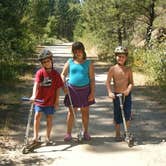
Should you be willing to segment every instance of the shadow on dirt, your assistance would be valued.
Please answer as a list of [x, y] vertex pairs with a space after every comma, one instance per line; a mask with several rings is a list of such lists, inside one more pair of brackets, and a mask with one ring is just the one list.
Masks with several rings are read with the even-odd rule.
[[40, 163], [46, 162], [48, 164], [53, 162], [56, 158], [52, 159], [54, 158], [47, 158], [44, 156], [42, 157], [41, 155], [41, 158], [39, 158], [35, 156], [30, 156], [32, 157], [27, 156], [23, 158], [21, 160], [21, 157], [18, 163], [17, 159], [10, 159], [2, 158], [0, 162], [0, 165], [3, 166], [12, 166], [23, 165], [27, 165], [31, 166], [36, 165], [40, 165]]
[[[138, 144], [151, 144], [162, 143], [160, 142], [166, 139], [166, 129], [165, 131], [166, 126], [165, 122], [166, 116], [165, 107], [165, 103], [161, 104], [159, 100], [157, 100], [155, 96], [156, 95], [158, 99], [158, 92], [157, 94], [158, 89], [151, 87], [144, 86], [140, 87], [135, 87], [133, 91], [133, 113], [132, 128], [133, 131], [137, 141], [138, 141]], [[154, 91], [156, 91], [155, 95], [154, 95]]]
[[30, 80], [26, 80], [28, 81], [20, 81], [16, 83], [10, 83], [5, 86], [0, 84], [0, 95], [1, 93], [0, 102], [0, 124], [0, 129], [2, 129], [6, 127], [9, 129], [15, 130], [15, 127], [20, 126], [24, 123], [24, 118], [23, 118], [26, 114], [27, 112], [23, 109], [21, 109], [22, 106], [21, 97], [23, 97], [23, 95], [27, 95], [29, 96], [31, 92], [29, 92], [29, 89], [33, 89], [31, 88], [32, 84], [32, 81]]
[[[132, 99], [133, 103], [132, 110], [133, 114], [131, 124], [130, 130], [134, 135], [137, 145], [150, 144], [156, 144], [160, 143], [165, 140], [166, 140], [166, 129], [165, 131], [166, 126], [165, 121], [166, 117], [165, 108], [165, 103], [161, 104], [160, 100], [154, 100], [156, 99], [154, 95], [156, 90], [156, 95], [159, 94], [157, 89], [154, 87], [142, 86], [134, 87], [134, 89], [132, 94], [133, 98]], [[110, 99], [107, 99], [106, 94], [107, 96], [105, 85], [101, 84], [98, 80], [97, 88], [97, 92], [96, 94], [97, 98], [96, 105], [92, 106], [95, 111], [91, 110], [91, 118], [94, 126], [92, 130], [92, 133], [96, 134], [97, 133], [102, 135], [104, 133], [110, 135], [110, 133], [114, 133], [113, 116], [113, 105]], [[123, 126], [120, 127], [123, 129]]]
[[34, 151], [33, 153], [35, 154], [36, 153], [42, 154], [54, 152], [72, 152], [75, 148], [81, 150], [88, 151], [96, 153], [102, 153], [124, 151], [134, 150], [134, 146], [133, 148], [129, 148], [127, 144], [128, 143], [122, 142], [116, 142], [114, 138], [115, 137], [95, 137], [94, 135], [90, 141], [86, 141], [84, 140], [80, 142], [78, 142], [76, 138], [73, 138], [73, 140], [69, 142], [60, 141], [56, 141], [55, 145], [47, 146], [42, 146]]

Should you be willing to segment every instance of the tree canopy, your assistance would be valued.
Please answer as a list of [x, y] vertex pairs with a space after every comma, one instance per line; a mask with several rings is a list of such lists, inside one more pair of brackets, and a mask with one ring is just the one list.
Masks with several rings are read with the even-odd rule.
[[[102, 0], [17, 0], [17, 4], [15, 0], [6, 0], [0, 2], [0, 52], [1, 50], [0, 58], [0, 63], [1, 77], [5, 78], [7, 67], [4, 70], [4, 66], [13, 65], [23, 58], [30, 57], [38, 44], [55, 44], [56, 42], [61, 40], [66, 41], [81, 40], [91, 42], [97, 49], [99, 58], [102, 59], [112, 61], [112, 50], [118, 45], [124, 45], [132, 48], [140, 46], [140, 45], [147, 49], [162, 48], [165, 42], [166, 36], [166, 1], [158, 0]], [[156, 29], [156, 35], [153, 34]]]

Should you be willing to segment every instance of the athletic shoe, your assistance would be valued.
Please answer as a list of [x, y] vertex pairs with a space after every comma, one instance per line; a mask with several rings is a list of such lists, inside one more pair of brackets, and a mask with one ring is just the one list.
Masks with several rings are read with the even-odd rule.
[[84, 136], [84, 140], [88, 141], [91, 140], [91, 136], [87, 133], [85, 131]]
[[46, 139], [45, 144], [46, 146], [53, 145], [54, 145], [54, 142], [50, 139]]
[[69, 134], [67, 133], [64, 138], [64, 141], [69, 142], [67, 141], [71, 141], [72, 137], [71, 134]]

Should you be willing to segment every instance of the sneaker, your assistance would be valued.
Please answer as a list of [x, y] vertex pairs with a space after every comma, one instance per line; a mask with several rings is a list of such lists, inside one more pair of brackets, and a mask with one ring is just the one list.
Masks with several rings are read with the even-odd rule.
[[31, 144], [38, 144], [40, 142], [37, 140], [32, 140], [28, 143]]
[[37, 139], [33, 138], [30, 142], [30, 144], [37, 144], [41, 142], [41, 137], [40, 137]]
[[45, 144], [46, 146], [53, 145], [55, 143], [50, 139], [46, 139]]
[[71, 134], [66, 134], [64, 138], [64, 141], [68, 142], [66, 141], [71, 141], [72, 137]]
[[88, 141], [91, 140], [91, 136], [87, 133], [85, 131], [84, 136], [84, 140]]

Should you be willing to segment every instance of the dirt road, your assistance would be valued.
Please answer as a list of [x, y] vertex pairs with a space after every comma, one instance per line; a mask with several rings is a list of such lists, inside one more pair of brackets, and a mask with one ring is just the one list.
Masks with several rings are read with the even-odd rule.
[[[60, 109], [55, 113], [53, 133], [53, 139], [57, 143], [53, 146], [44, 146], [36, 149], [34, 153], [23, 155], [20, 150], [21, 146], [23, 143], [25, 127], [27, 125], [21, 127], [21, 130], [18, 130], [11, 134], [13, 139], [11, 145], [11, 149], [1, 152], [0, 157], [0, 165], [25, 165], [29, 166], [34, 165], [49, 166], [78, 166], [93, 165], [97, 166], [105, 164], [119, 166], [123, 164], [129, 166], [166, 166], [166, 125], [165, 121], [166, 117], [166, 109], [155, 100], [151, 100], [151, 96], [149, 96], [145, 93], [146, 87], [137, 85], [133, 90], [133, 113], [134, 113], [132, 122], [131, 131], [135, 135], [136, 145], [130, 149], [125, 142], [115, 142], [114, 139], [113, 113], [112, 109], [113, 107], [112, 102], [108, 99], [104, 82], [106, 78], [107, 68], [99, 68], [102, 66], [95, 64], [96, 78], [96, 105], [91, 106], [90, 115], [90, 121], [89, 130], [92, 137], [91, 141], [80, 144], [74, 141], [67, 143], [63, 141], [63, 139], [66, 129], [66, 109], [63, 105], [63, 93], [61, 93], [60, 104]], [[66, 59], [55, 56], [55, 66], [59, 72], [61, 71]], [[43, 140], [45, 133], [45, 121], [44, 117], [41, 123], [40, 134]], [[21, 109], [28, 111], [29, 107], [28, 103], [23, 103]], [[73, 128], [73, 137], [76, 137], [76, 130]], [[12, 146], [17, 145], [16, 148], [12, 148]], [[29, 89], [30, 93], [31, 95], [31, 89]], [[27, 116], [23, 118], [27, 119]]]

